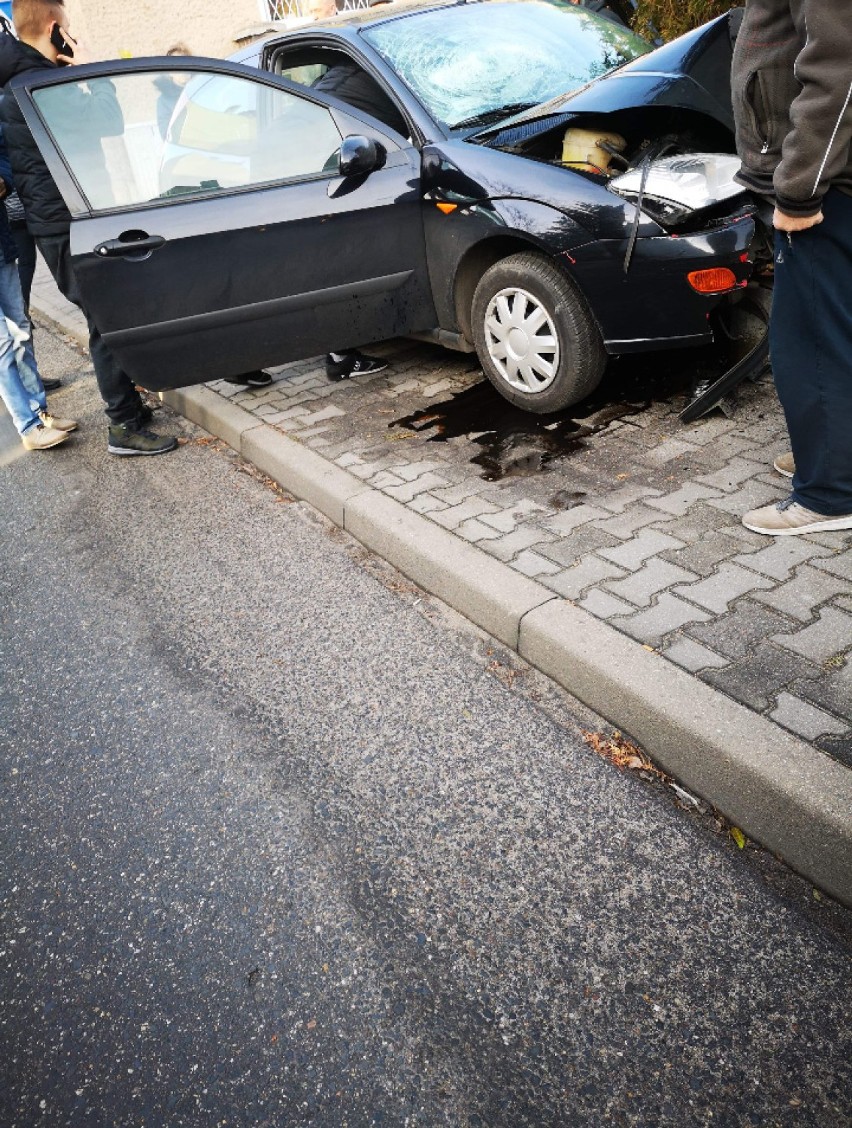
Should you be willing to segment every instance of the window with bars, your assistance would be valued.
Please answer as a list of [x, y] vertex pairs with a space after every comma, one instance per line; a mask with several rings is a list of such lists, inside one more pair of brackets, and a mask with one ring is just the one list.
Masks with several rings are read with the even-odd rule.
[[[261, 13], [264, 19], [273, 20], [279, 20], [291, 17], [302, 17], [307, 15], [306, 7], [301, 0], [260, 0], [261, 6]], [[349, 10], [370, 7], [370, 0], [338, 0], [338, 10]]]

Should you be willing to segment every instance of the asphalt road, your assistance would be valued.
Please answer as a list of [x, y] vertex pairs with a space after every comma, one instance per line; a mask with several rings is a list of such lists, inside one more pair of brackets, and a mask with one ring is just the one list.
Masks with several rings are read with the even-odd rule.
[[44, 371], [79, 371], [53, 407], [80, 417], [84, 429], [60, 450], [23, 455], [6, 416], [0, 417], [0, 711], [2, 873], [0, 877], [0, 1124], [29, 1125], [511, 1126], [636, 1125], [845, 1125], [852, 1114], [850, 1036], [850, 918], [770, 860], [675, 806], [669, 792], [609, 766], [582, 741], [580, 729], [598, 724], [540, 678], [458, 621], [302, 505], [291, 502], [195, 429], [178, 453], [156, 459], [111, 459], [93, 383], [70, 348], [40, 336]]

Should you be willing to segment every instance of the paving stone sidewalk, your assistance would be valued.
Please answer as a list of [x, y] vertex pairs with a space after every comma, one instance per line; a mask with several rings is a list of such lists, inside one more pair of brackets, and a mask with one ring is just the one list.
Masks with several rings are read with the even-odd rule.
[[[784, 496], [788, 483], [772, 469], [772, 456], [786, 449], [786, 430], [770, 379], [739, 389], [730, 417], [718, 411], [690, 426], [678, 422], [683, 394], [663, 396], [644, 409], [612, 414], [605, 407], [579, 422], [594, 435], [580, 433], [554, 455], [547, 440], [559, 423], [520, 422], [505, 447], [495, 420], [505, 414], [505, 404], [483, 381], [475, 358], [408, 341], [393, 341], [373, 350], [390, 361], [385, 373], [335, 384], [327, 382], [321, 358], [274, 368], [275, 383], [267, 389], [243, 390], [217, 380], [208, 387], [374, 487], [547, 587], [751, 709], [766, 716], [852, 768], [852, 532], [772, 539], [749, 532], [739, 523], [742, 512]], [[42, 268], [37, 277], [32, 306], [79, 335], [83, 319], [60, 298]], [[489, 481], [481, 458], [486, 448], [500, 462], [502, 478]], [[478, 405], [479, 417], [470, 423], [471, 405]], [[464, 404], [467, 427], [457, 426]]]

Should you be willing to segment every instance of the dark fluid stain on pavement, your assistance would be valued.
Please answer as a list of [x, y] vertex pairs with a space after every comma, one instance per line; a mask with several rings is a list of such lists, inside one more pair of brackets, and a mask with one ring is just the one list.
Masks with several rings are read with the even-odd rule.
[[[626, 357], [612, 363], [601, 384], [589, 397], [563, 412], [535, 415], [512, 406], [485, 380], [441, 402], [388, 424], [428, 435], [428, 441], [442, 442], [465, 436], [483, 449], [470, 460], [482, 468], [482, 477], [489, 481], [539, 474], [552, 464], [586, 447], [589, 439], [613, 422], [642, 412], [654, 401], [667, 399], [687, 390], [695, 370], [671, 354], [664, 358], [658, 354], [652, 357]], [[580, 501], [563, 491], [553, 501], [563, 509]]]

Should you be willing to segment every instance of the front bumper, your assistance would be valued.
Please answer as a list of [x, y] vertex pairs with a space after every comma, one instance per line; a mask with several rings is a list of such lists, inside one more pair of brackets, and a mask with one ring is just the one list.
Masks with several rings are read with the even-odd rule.
[[[746, 287], [753, 268], [751, 250], [756, 230], [754, 209], [749, 207], [698, 232], [638, 238], [626, 272], [624, 266], [628, 251], [628, 239], [592, 242], [557, 256], [582, 291], [599, 326], [607, 353], [615, 354], [705, 344], [714, 339], [709, 317], [712, 310], [738, 289]], [[690, 272], [724, 266], [733, 272], [737, 282], [732, 290], [716, 294], [702, 294], [693, 289], [686, 278]]]

